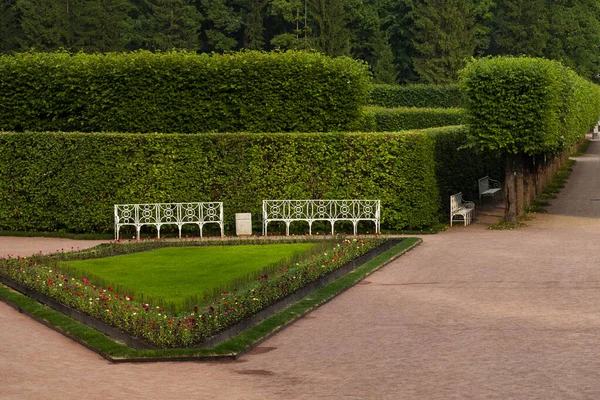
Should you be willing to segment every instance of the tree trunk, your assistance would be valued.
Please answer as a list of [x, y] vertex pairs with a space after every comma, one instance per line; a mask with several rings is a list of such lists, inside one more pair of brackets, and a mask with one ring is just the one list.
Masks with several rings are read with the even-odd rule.
[[524, 179], [524, 161], [525, 159], [524, 154], [520, 153], [516, 155], [514, 168], [516, 172], [516, 180], [515, 184], [516, 192], [516, 213], [517, 219], [523, 215], [525, 207], [525, 202]]
[[512, 154], [506, 154], [505, 175], [505, 198], [506, 202], [505, 217], [505, 221], [511, 223], [517, 223], [517, 204], [516, 181], [516, 173], [515, 168], [517, 155]]

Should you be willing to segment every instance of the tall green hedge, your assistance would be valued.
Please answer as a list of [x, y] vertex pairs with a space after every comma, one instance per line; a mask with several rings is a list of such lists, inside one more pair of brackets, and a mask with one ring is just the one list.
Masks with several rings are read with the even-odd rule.
[[458, 85], [453, 84], [449, 85], [431, 85], [427, 84], [397, 85], [377, 84], [372, 86], [368, 102], [369, 105], [385, 107], [413, 107], [436, 108], [453, 108], [462, 107], [463, 103], [463, 96]]
[[331, 58], [321, 54], [305, 52], [266, 53], [250, 51], [226, 55], [174, 52], [154, 54], [146, 51], [129, 53], [91, 54], [45, 53], [30, 53], [0, 56], [0, 131], [157, 132], [225, 132], [335, 131], [342, 130], [357, 117], [368, 93], [369, 77], [366, 64], [345, 57]]
[[[397, 133], [247, 134], [159, 134], [63, 133], [0, 133], [0, 230], [62, 230], [78, 232], [110, 232], [113, 227], [113, 205], [123, 203], [204, 201], [223, 201], [227, 228], [231, 231], [235, 212], [251, 212], [258, 228], [262, 199], [309, 199], [376, 198], [382, 201], [382, 227], [393, 230], [426, 227], [435, 223], [448, 200], [439, 190], [464, 191], [475, 185], [473, 179], [484, 171], [468, 172], [472, 166], [482, 168], [456, 149], [466, 141], [465, 128], [456, 127]], [[467, 175], [469, 180], [460, 182]]]
[[600, 114], [600, 87], [585, 80], [569, 69], [558, 62], [544, 59], [520, 57], [497, 57], [477, 60], [469, 64], [461, 73], [461, 83], [466, 95], [465, 107], [469, 114], [469, 121], [474, 140], [478, 147], [486, 149], [499, 150], [514, 154], [523, 153], [528, 155], [554, 153], [573, 144], [598, 121]]
[[466, 122], [466, 114], [463, 109], [455, 108], [394, 108], [372, 107], [365, 107], [362, 111], [361, 117], [349, 126], [349, 130], [356, 131], [389, 132], [416, 129], [421, 129], [456, 125], [460, 125]]

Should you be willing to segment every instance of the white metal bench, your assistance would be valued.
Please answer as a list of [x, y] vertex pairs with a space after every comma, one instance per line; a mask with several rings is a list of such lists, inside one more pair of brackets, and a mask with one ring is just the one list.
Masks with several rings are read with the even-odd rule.
[[374, 221], [376, 234], [380, 232], [380, 200], [263, 200], [263, 235], [267, 235], [268, 223], [276, 221], [284, 222], [286, 225], [286, 235], [289, 235], [289, 227], [291, 222], [296, 221], [304, 221], [308, 222], [309, 228], [309, 234], [312, 235], [312, 224], [316, 221], [329, 221], [331, 225], [331, 234], [334, 235], [334, 224], [338, 221], [351, 221], [353, 224], [355, 236], [357, 232], [357, 226], [359, 221]]
[[200, 232], [200, 237], [202, 237], [203, 225], [209, 223], [215, 223], [219, 225], [221, 230], [221, 236], [224, 236], [223, 213], [223, 202], [191, 202], [187, 203], [161, 203], [139, 204], [122, 204], [114, 206], [115, 234], [115, 239], [119, 240], [119, 231], [122, 226], [135, 226], [137, 234], [136, 238], [140, 239], [140, 228], [145, 225], [155, 226], [158, 232], [158, 238], [160, 238], [160, 230], [162, 225], [176, 225], [179, 230], [179, 237], [181, 237], [182, 226], [186, 224], [194, 224], [198, 225]]
[[468, 201], [464, 201], [462, 197], [462, 192], [450, 196], [450, 200], [451, 226], [456, 216], [461, 216], [465, 226], [471, 223], [475, 205], [473, 202]]
[[492, 179], [487, 176], [478, 180], [479, 198], [481, 204], [482, 196], [494, 196], [498, 192], [502, 190], [500, 182]]

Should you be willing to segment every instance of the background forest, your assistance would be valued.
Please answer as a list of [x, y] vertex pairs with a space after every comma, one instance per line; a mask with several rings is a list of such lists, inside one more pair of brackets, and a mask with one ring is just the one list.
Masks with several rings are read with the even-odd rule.
[[600, 82], [600, 2], [595, 0], [221, 0], [0, 0], [0, 53], [60, 50], [92, 52], [129, 51], [140, 49], [164, 51], [174, 48], [200, 52], [222, 52], [246, 48], [262, 50], [310, 48], [334, 56], [346, 55], [367, 61], [378, 83], [408, 83], [412, 82], [443, 83], [456, 81], [456, 73], [472, 56], [495, 55], [525, 55], [555, 59], [572, 68], [585, 78]]

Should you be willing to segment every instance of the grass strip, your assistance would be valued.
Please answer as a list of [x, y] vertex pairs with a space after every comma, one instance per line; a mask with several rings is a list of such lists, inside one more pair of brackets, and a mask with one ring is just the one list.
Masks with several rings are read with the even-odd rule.
[[151, 350], [136, 350], [115, 342], [103, 334], [29, 298], [0, 285], [0, 299], [7, 303], [98, 353], [109, 360], [117, 362], [130, 361], [167, 361], [214, 359], [223, 356], [233, 358], [246, 352], [304, 315], [329, 301], [372, 273], [421, 243], [420, 238], [405, 238], [400, 243], [347, 274], [314, 292], [288, 308], [252, 327], [233, 338], [208, 349], [173, 349]]

